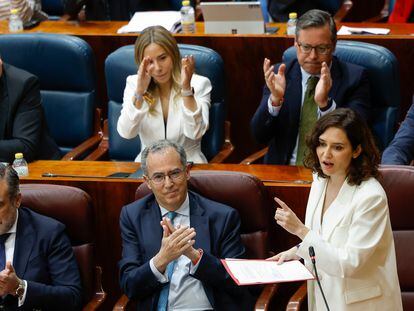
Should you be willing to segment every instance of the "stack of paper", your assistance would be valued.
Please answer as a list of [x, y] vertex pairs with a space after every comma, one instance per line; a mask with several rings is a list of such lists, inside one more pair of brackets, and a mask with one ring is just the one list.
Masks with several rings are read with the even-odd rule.
[[383, 28], [361, 28], [353, 27], [341, 26], [341, 27], [337, 33], [338, 35], [342, 35], [361, 34], [366, 34], [381, 35], [385, 35], [389, 34], [390, 30], [391, 29]]
[[279, 264], [275, 261], [257, 260], [224, 259], [222, 262], [227, 271], [233, 279], [238, 285], [242, 285], [261, 284], [270, 283], [289, 282], [314, 279], [314, 276], [309, 271], [301, 262], [296, 260], [286, 262]]
[[180, 20], [181, 16], [179, 11], [151, 11], [147, 12], [136, 12], [128, 24], [118, 29], [117, 33], [133, 33], [140, 32], [146, 28], [150, 26], [160, 25], [172, 32], [178, 32], [180, 24]]

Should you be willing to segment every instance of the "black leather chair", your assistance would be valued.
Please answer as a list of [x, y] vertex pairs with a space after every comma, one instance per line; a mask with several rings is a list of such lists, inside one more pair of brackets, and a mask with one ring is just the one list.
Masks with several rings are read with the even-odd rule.
[[95, 265], [94, 247], [95, 243], [94, 238], [93, 215], [91, 199], [89, 195], [82, 190], [74, 187], [48, 184], [21, 184], [20, 188], [22, 195], [22, 205], [31, 209], [36, 212], [53, 218], [65, 224], [68, 237], [69, 237], [77, 260], [81, 276], [83, 291], [84, 311], [96, 310], [102, 304], [105, 299], [106, 295], [102, 288], [101, 279], [102, 272], [101, 267]]
[[[137, 70], [134, 58], [134, 45], [129, 45], [119, 48], [108, 56], [105, 62], [105, 69], [107, 88], [109, 101], [108, 106], [108, 118], [104, 125], [104, 137], [98, 149], [85, 159], [90, 160], [96, 160], [106, 158], [113, 160], [124, 161], [133, 161], [141, 148], [139, 137], [132, 139], [125, 139], [119, 136], [116, 127], [122, 106], [124, 90], [127, 76], [136, 74]], [[230, 123], [224, 120], [226, 112], [224, 98], [224, 65], [221, 56], [213, 50], [205, 47], [193, 45], [178, 44], [181, 55], [192, 55], [195, 57], [196, 73], [208, 77], [212, 84], [210, 116], [210, 127], [203, 137], [201, 147], [204, 154], [210, 162], [221, 162], [230, 155], [234, 148], [230, 141]]]
[[99, 123], [96, 117], [95, 62], [93, 52], [88, 43], [77, 37], [58, 34], [30, 33], [18, 34], [0, 35], [0, 53], [3, 61], [34, 74], [39, 78], [43, 105], [46, 119], [50, 133], [58, 145], [62, 154], [65, 154], [91, 137], [98, 131]]

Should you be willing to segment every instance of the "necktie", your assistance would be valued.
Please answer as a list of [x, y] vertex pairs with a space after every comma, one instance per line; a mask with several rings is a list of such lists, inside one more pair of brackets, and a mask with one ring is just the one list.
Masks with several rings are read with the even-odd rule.
[[[161, 290], [158, 302], [158, 305], [157, 310], [160, 311], [167, 311], [169, 290], [171, 279], [175, 265], [176, 261], [174, 260], [167, 265], [166, 272], [169, 281]], [[175, 212], [168, 212], [167, 217], [171, 220], [172, 224], [174, 219], [177, 214], [176, 212]]]
[[5, 268], [6, 262], [5, 245], [5, 241], [7, 240], [11, 233], [8, 233], [0, 235], [0, 270], [2, 270]]
[[303, 160], [306, 149], [306, 135], [311, 132], [312, 129], [317, 120], [317, 105], [314, 99], [316, 85], [320, 78], [312, 76], [308, 79], [304, 100], [302, 107], [299, 126], [299, 133], [298, 150], [296, 160], [296, 165], [303, 166]]

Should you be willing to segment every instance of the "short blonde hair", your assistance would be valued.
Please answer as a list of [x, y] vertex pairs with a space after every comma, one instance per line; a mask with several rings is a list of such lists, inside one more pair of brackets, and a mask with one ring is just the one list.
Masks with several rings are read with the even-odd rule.
[[[161, 26], [151, 26], [143, 30], [140, 35], [137, 39], [135, 43], [135, 61], [138, 67], [142, 61], [144, 54], [145, 48], [154, 43], [162, 47], [171, 58], [173, 63], [172, 78], [172, 86], [176, 93], [176, 94], [180, 94], [181, 84], [181, 59], [180, 54], [177, 43], [175, 39], [168, 30]], [[147, 91], [149, 92], [151, 96], [155, 98], [158, 97], [157, 85], [152, 78]], [[151, 104], [150, 109], [153, 108]]]

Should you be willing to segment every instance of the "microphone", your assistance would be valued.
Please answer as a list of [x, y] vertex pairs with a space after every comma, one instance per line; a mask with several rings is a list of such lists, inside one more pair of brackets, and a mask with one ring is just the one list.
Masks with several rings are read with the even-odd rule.
[[327, 310], [330, 311], [328, 304], [323, 291], [319, 278], [315, 262], [315, 254], [313, 246], [310, 246], [309, 249], [309, 255], [313, 265], [317, 282], [318, 285], [320, 289], [325, 305]]

